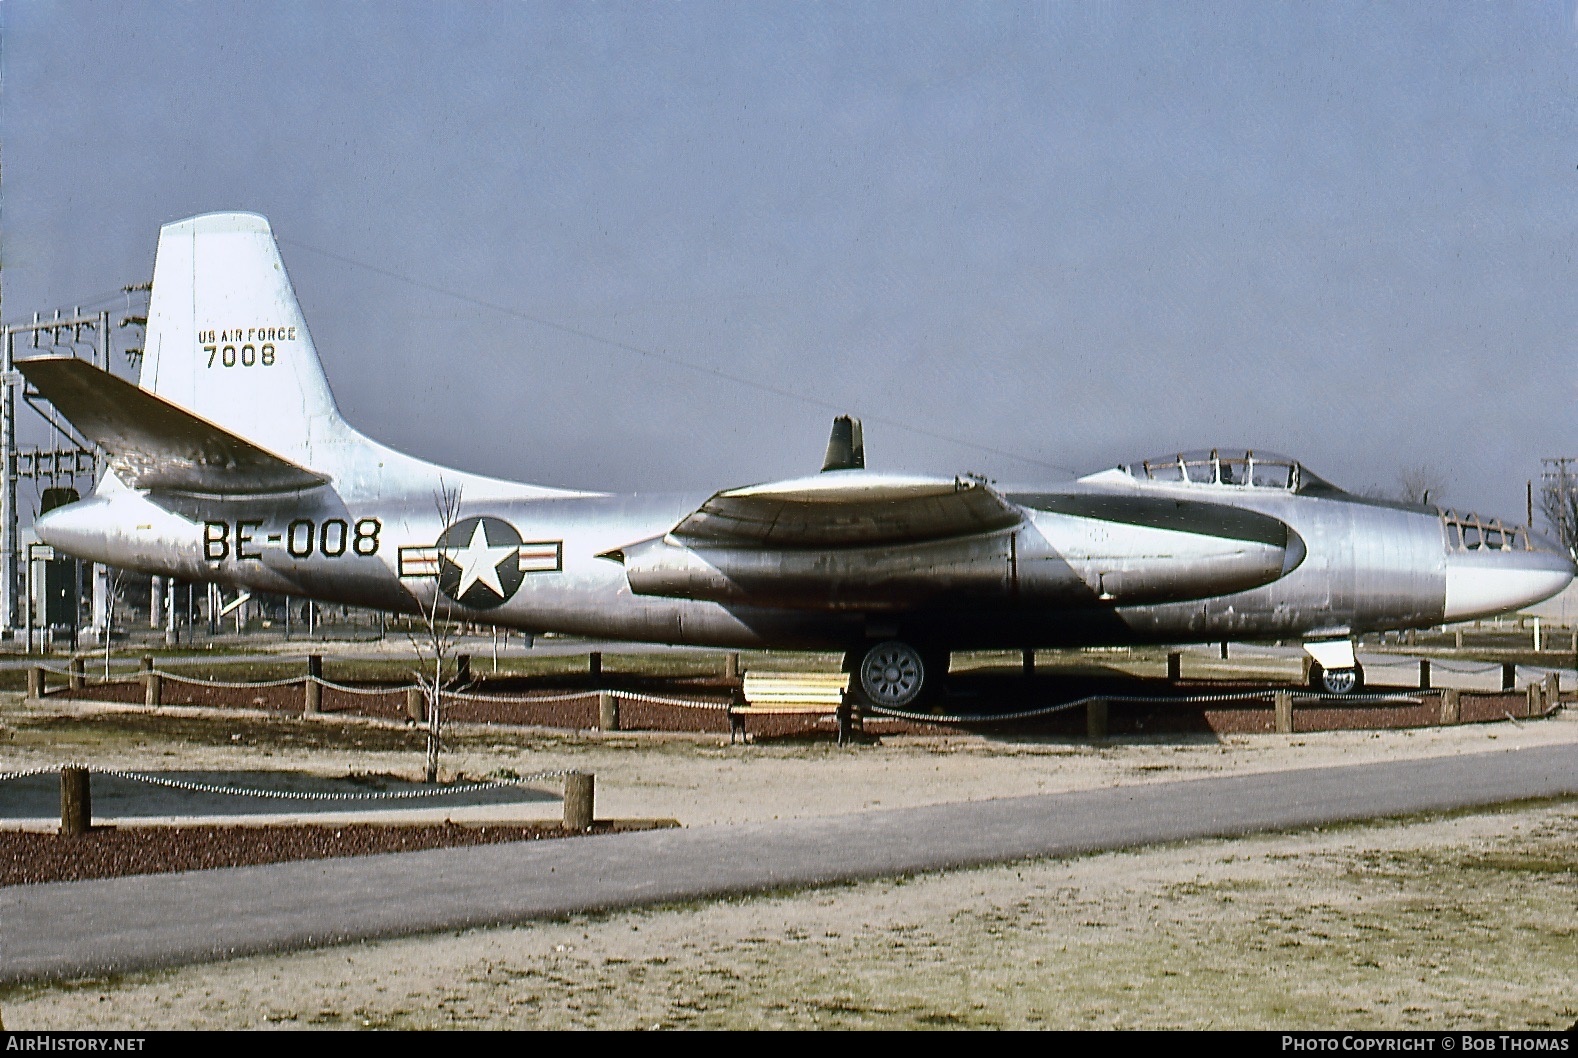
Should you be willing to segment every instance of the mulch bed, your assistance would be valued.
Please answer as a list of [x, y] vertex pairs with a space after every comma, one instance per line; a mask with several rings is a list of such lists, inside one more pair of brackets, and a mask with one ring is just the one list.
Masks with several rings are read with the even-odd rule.
[[[1275, 733], [1275, 709], [1268, 697], [1192, 702], [1185, 699], [1268, 690], [1265, 683], [1215, 681], [1200, 684], [1133, 681], [1124, 684], [1086, 688], [1083, 694], [1114, 696], [1108, 703], [1107, 731], [1109, 735], [1210, 735]], [[1343, 730], [1376, 730], [1435, 727], [1440, 725], [1441, 691], [1368, 686], [1362, 694], [1391, 694], [1393, 701], [1294, 698], [1293, 730], [1297, 733]], [[1527, 695], [1523, 692], [1461, 692], [1459, 696], [1459, 723], [1470, 723], [1529, 718]], [[1085, 708], [1076, 707], [1033, 720], [974, 724], [973, 729], [1007, 734], [1013, 732], [1079, 737], [1087, 734]], [[1122, 701], [1121, 696], [1162, 698], [1158, 701]]]
[[[95, 827], [84, 835], [67, 837], [57, 833], [0, 831], [0, 886], [7, 886], [256, 865], [293, 861], [582, 836], [553, 823], [501, 824], [461, 824], [448, 822], [419, 825], [362, 823], [237, 826], [209, 825], [162, 827]], [[603, 821], [594, 823], [590, 833], [599, 834], [651, 829], [671, 823]]]

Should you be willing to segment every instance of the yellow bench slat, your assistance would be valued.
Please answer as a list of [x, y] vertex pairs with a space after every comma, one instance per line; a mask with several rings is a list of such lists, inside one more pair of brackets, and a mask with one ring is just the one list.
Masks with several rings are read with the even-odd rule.
[[849, 680], [848, 674], [833, 673], [752, 672], [745, 675], [743, 682], [743, 695], [747, 703], [744, 709], [783, 712], [820, 708], [832, 711], [842, 704]]

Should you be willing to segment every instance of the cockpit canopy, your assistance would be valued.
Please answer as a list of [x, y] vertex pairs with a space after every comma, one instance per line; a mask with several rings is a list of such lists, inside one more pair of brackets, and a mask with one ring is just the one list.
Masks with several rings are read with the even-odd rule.
[[[1118, 470], [1136, 481], [1204, 486], [1229, 486], [1250, 489], [1277, 490], [1290, 493], [1343, 494], [1341, 490], [1290, 458], [1268, 451], [1216, 449], [1203, 449], [1161, 456], [1130, 464], [1119, 464]], [[1561, 551], [1559, 545], [1524, 526], [1436, 507], [1448, 549], [1455, 551]]]
[[1499, 519], [1485, 519], [1474, 513], [1461, 513], [1451, 510], [1442, 510], [1441, 517], [1448, 548], [1455, 551], [1498, 550], [1556, 550], [1523, 526], [1506, 525]]
[[1120, 465], [1119, 469], [1140, 481], [1236, 486], [1294, 492], [1339, 490], [1290, 458], [1270, 452], [1247, 450], [1210, 449], [1178, 453]]

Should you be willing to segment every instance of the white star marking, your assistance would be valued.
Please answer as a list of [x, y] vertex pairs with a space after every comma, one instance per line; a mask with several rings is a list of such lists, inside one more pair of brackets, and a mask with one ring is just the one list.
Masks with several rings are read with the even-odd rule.
[[464, 596], [472, 585], [481, 582], [501, 598], [505, 595], [498, 576], [498, 567], [507, 560], [518, 555], [518, 547], [508, 545], [489, 548], [483, 523], [479, 522], [468, 545], [463, 549], [444, 549], [444, 558], [459, 568], [461, 572], [459, 587], [455, 593], [457, 598]]

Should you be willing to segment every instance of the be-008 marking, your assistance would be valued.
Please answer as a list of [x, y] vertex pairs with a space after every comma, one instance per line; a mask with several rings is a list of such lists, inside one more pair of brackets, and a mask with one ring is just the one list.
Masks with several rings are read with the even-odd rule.
[[339, 558], [348, 554], [363, 557], [377, 555], [380, 546], [381, 520], [367, 516], [352, 523], [340, 518], [332, 518], [319, 522], [304, 518], [293, 519], [279, 532], [263, 532], [263, 520], [204, 521], [204, 558], [212, 563], [229, 560], [261, 560], [263, 546], [282, 546], [292, 558], [303, 559], [317, 555], [327, 558]]

